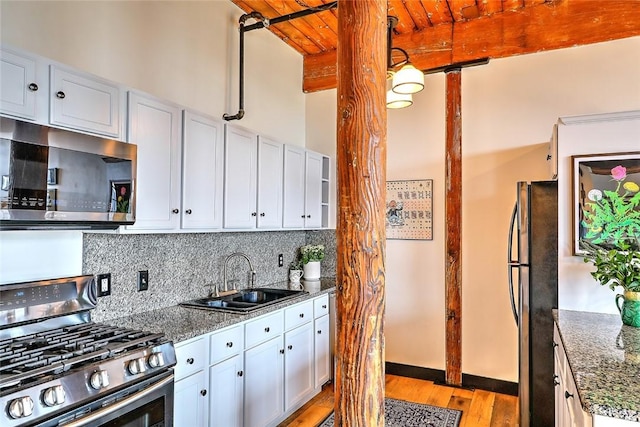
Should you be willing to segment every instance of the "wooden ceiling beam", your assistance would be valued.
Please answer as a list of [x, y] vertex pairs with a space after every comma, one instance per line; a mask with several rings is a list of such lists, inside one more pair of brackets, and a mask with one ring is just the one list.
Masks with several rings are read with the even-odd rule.
[[[482, 58], [499, 58], [619, 39], [640, 35], [640, 2], [625, 0], [609, 0], [604, 8], [600, 2], [568, 0], [556, 0], [524, 8], [500, 13], [454, 24], [443, 24], [412, 34], [401, 34], [393, 38], [393, 45], [405, 49], [416, 67], [423, 70], [435, 69], [462, 62], [472, 61]], [[336, 87], [336, 51], [304, 56], [303, 92], [312, 92]]]

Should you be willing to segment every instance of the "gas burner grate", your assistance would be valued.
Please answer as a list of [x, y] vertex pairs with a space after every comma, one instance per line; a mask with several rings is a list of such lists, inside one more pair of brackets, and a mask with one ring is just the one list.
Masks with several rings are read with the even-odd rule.
[[6, 340], [0, 341], [0, 389], [3, 389], [37, 381], [44, 377], [59, 375], [67, 371], [111, 358], [128, 351], [151, 346], [165, 342], [164, 335], [89, 322], [45, 331]]

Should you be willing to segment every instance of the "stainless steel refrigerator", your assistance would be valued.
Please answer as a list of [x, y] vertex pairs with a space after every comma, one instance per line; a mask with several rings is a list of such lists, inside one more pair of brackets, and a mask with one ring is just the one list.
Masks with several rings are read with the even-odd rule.
[[538, 426], [545, 427], [555, 425], [554, 387], [553, 328], [552, 309], [558, 306], [558, 181], [543, 181], [539, 182], [517, 182], [517, 200], [513, 212], [509, 231], [508, 262], [509, 291], [514, 318], [518, 327], [519, 345], [519, 391], [520, 427]]

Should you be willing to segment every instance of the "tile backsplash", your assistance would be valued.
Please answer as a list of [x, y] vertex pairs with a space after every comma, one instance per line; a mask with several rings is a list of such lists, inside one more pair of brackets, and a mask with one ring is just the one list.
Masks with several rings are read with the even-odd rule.
[[[277, 282], [288, 280], [288, 266], [296, 255], [299, 247], [305, 244], [324, 244], [326, 248], [326, 257], [322, 264], [322, 276], [327, 277], [335, 276], [336, 245], [335, 230], [316, 231], [293, 231], [175, 234], [139, 234], [134, 235], [86, 233], [83, 237], [83, 252], [82, 269], [84, 274], [111, 273], [111, 295], [98, 299], [98, 307], [91, 315], [96, 322], [174, 305], [182, 301], [206, 296], [209, 291], [209, 284], [222, 286], [224, 260], [230, 253], [243, 252], [250, 258], [256, 273], [256, 286], [264, 286]], [[227, 267], [228, 281], [237, 280], [239, 289], [247, 287], [249, 280], [249, 267], [246, 260], [236, 256]], [[149, 290], [137, 292], [137, 273], [141, 270], [149, 270]], [[284, 266], [278, 268], [278, 254], [283, 254]]]

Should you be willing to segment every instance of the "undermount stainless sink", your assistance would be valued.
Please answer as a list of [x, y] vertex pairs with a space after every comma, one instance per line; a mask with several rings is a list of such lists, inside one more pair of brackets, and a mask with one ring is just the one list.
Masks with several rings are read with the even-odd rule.
[[290, 299], [307, 292], [302, 290], [276, 289], [274, 288], [255, 288], [241, 290], [229, 295], [215, 297], [211, 297], [192, 300], [180, 303], [182, 306], [195, 308], [224, 311], [238, 313], [247, 313], [252, 311], [272, 304]]

